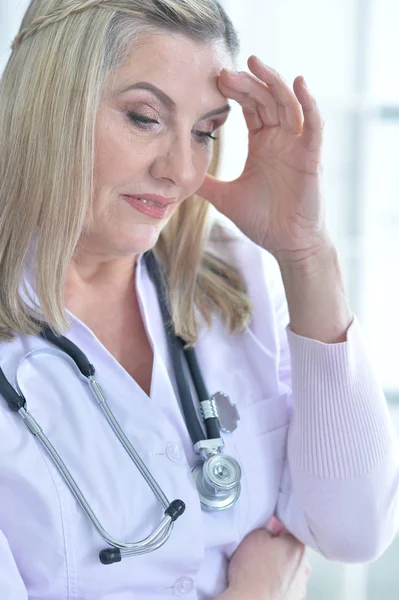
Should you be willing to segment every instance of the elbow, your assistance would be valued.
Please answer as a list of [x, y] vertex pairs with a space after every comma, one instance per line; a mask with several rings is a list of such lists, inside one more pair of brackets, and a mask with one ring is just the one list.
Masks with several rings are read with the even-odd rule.
[[327, 559], [337, 561], [349, 563], [366, 563], [375, 561], [387, 550], [399, 532], [399, 473], [395, 467], [395, 471], [390, 481], [384, 485], [373, 480], [369, 481], [369, 485], [361, 485], [361, 492], [353, 490], [352, 494], [342, 497], [338, 508], [335, 500], [328, 506], [323, 520], [325, 526], [328, 522], [328, 532], [324, 530], [326, 535], [322, 535], [322, 529], [313, 529], [319, 550]]
[[331, 536], [327, 543], [319, 545], [319, 550], [328, 560], [337, 561], [348, 563], [366, 563], [373, 562], [380, 558], [394, 540], [398, 532], [397, 514], [386, 515], [383, 519], [380, 513], [378, 515], [369, 513], [367, 520], [358, 520], [354, 514], [350, 523], [346, 523], [346, 528], [337, 527], [336, 531], [342, 534]]
[[341, 539], [338, 544], [335, 540], [329, 547], [324, 548], [320, 548], [320, 552], [330, 561], [337, 561], [345, 563], [370, 563], [379, 559], [390, 545], [395, 537], [395, 533], [388, 537], [380, 538], [369, 536], [360, 536], [355, 540], [351, 539], [349, 540]]

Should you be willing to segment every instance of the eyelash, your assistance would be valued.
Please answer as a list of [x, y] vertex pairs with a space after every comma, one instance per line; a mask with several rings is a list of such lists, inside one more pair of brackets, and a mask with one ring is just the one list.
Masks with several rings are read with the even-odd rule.
[[[139, 114], [132, 111], [127, 111], [126, 113], [129, 120], [133, 122], [138, 128], [143, 130], [147, 129], [146, 125], [156, 124], [160, 123], [156, 120]], [[218, 139], [210, 132], [199, 131], [195, 131], [200, 143], [206, 143], [210, 140], [214, 141]]]

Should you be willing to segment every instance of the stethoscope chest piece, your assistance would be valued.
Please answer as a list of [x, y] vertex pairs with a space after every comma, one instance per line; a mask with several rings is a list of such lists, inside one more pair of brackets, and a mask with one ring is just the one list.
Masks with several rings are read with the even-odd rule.
[[193, 468], [192, 472], [203, 509], [210, 511], [226, 509], [235, 504], [240, 495], [241, 489], [241, 469], [237, 461], [233, 457], [220, 453], [212, 455], [206, 459], [204, 463], [200, 463]]

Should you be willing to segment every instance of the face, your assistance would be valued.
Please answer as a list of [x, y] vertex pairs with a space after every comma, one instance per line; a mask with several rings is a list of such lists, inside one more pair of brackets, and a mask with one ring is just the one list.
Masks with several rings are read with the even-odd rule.
[[203, 45], [181, 36], [160, 33], [137, 40], [127, 59], [112, 75], [98, 113], [96, 125], [95, 164], [94, 178], [95, 190], [92, 224], [85, 229], [84, 244], [99, 253], [114, 256], [136, 255], [154, 246], [161, 231], [180, 204], [198, 190], [204, 178], [212, 156], [213, 137], [226, 120], [229, 108], [226, 99], [217, 87], [217, 77], [223, 67], [232, 68], [232, 61], [223, 43]]

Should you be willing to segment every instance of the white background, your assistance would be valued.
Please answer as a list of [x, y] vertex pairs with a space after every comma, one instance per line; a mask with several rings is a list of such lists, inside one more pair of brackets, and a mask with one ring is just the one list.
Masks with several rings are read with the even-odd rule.
[[[240, 33], [242, 43], [241, 64], [244, 69], [247, 57], [254, 53], [292, 82], [296, 75], [303, 75], [320, 105], [326, 123], [325, 134], [324, 165], [328, 222], [340, 253], [351, 303], [361, 321], [373, 362], [392, 404], [392, 411], [399, 431], [399, 353], [396, 346], [399, 335], [399, 279], [398, 275], [399, 245], [399, 0], [224, 0], [224, 4]], [[309, 586], [308, 600], [399, 600], [399, 537], [392, 546], [373, 566], [332, 564], [312, 553], [311, 558], [313, 571]], [[228, 180], [240, 174], [245, 159], [246, 135], [238, 107], [226, 132], [221, 175]]]
[[[331, 231], [339, 249], [351, 302], [362, 323], [367, 343], [377, 371], [386, 390], [399, 431], [399, 353], [397, 347], [399, 336], [399, 280], [398, 273], [399, 251], [399, 34], [399, 0], [223, 0], [224, 4], [238, 29], [242, 44], [240, 67], [245, 68], [246, 57], [257, 53], [266, 63], [279, 70], [289, 82], [301, 73], [319, 102], [326, 122], [324, 160], [328, 219]], [[399, 600], [399, 538], [380, 560], [369, 566], [348, 566], [330, 563], [312, 553], [313, 574], [309, 586], [308, 600]], [[239, 174], [244, 163], [246, 150], [246, 132], [238, 106], [225, 130], [221, 174], [222, 179], [231, 179]], [[23, 0], [0, 0], [0, 72], [7, 59], [10, 44], [27, 3]]]

